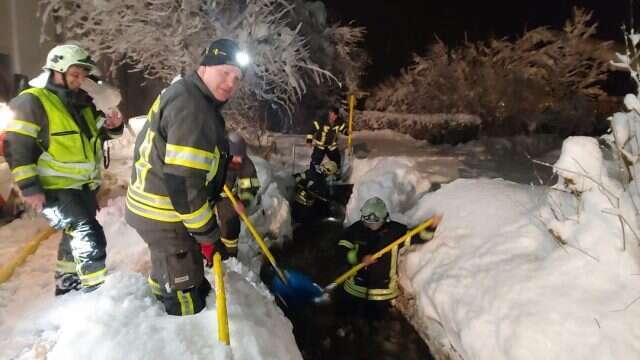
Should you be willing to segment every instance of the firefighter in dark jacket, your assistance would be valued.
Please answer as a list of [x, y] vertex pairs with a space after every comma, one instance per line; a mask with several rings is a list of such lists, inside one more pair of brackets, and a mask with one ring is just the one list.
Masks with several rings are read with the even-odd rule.
[[[386, 206], [383, 200], [377, 197], [372, 197], [365, 202], [361, 208], [361, 219], [347, 228], [342, 235], [338, 243], [343, 257], [351, 267], [363, 261], [367, 266], [345, 281], [343, 287], [348, 303], [347, 308], [354, 312], [354, 316], [369, 319], [379, 319], [388, 307], [390, 301], [399, 295], [397, 265], [400, 246], [395, 247], [388, 253], [376, 260], [372, 260], [372, 255], [405, 234], [408, 230], [406, 226], [390, 219]], [[405, 242], [403, 246], [407, 246], [413, 241], [426, 241], [434, 235], [431, 231], [424, 231], [419, 235]], [[434, 221], [432, 228], [436, 227], [438, 221]]]
[[[237, 256], [238, 246], [238, 239], [240, 232], [240, 219], [237, 211], [241, 211], [252, 202], [259, 190], [260, 184], [255, 166], [247, 154], [246, 143], [244, 139], [236, 132], [231, 132], [228, 136], [230, 147], [230, 160], [227, 168], [226, 179], [225, 183], [240, 202], [241, 206], [238, 210], [234, 209], [233, 205], [224, 192], [220, 193], [220, 199], [216, 204], [216, 213], [220, 231], [220, 239], [225, 248], [227, 254], [234, 257]], [[207, 266], [211, 266], [213, 250], [212, 246], [208, 244], [202, 244], [201, 247], [203, 255], [207, 262]]]
[[314, 169], [321, 164], [326, 155], [329, 159], [337, 164], [339, 174], [340, 173], [341, 161], [340, 151], [338, 147], [338, 138], [339, 134], [346, 134], [347, 129], [345, 123], [339, 119], [339, 110], [337, 107], [329, 109], [326, 121], [313, 121], [313, 132], [306, 136], [306, 143], [313, 147], [310, 165], [310, 169]]
[[114, 112], [106, 117], [97, 111], [88, 96], [80, 88], [83, 81], [96, 67], [86, 50], [74, 45], [55, 46], [49, 53], [44, 68], [49, 77], [45, 86], [27, 89], [9, 103], [15, 118], [9, 122], [5, 142], [6, 158], [26, 203], [37, 211], [41, 211], [52, 227], [64, 231], [59, 246], [55, 276], [56, 282], [55, 294], [60, 295], [72, 290], [92, 291], [105, 281], [106, 239], [102, 228], [95, 218], [97, 209], [96, 192], [100, 184], [100, 175], [103, 158], [101, 142], [122, 135], [123, 125], [120, 113]]
[[206, 305], [206, 298], [211, 288], [204, 276], [204, 269], [199, 243], [213, 243], [217, 241], [216, 224], [213, 208], [224, 183], [229, 147], [221, 108], [233, 95], [239, 87], [248, 58], [232, 40], [218, 39], [209, 45], [197, 70], [170, 85], [152, 104], [146, 124], [138, 135], [134, 151], [134, 164], [126, 201], [125, 219], [140, 235], [149, 247], [152, 269], [148, 280], [154, 294], [164, 305], [167, 313], [173, 315], [188, 315], [200, 312]]

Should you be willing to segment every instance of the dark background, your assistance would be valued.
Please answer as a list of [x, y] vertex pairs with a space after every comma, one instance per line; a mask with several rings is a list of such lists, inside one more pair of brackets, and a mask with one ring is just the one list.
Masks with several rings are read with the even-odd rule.
[[599, 23], [597, 37], [607, 40], [623, 41], [621, 26], [630, 24], [630, 14], [640, 15], [640, 6], [633, 0], [515, 0], [508, 2], [489, 0], [472, 0], [468, 1], [454, 0], [435, 1], [425, 0], [324, 0], [330, 21], [345, 24], [354, 20], [354, 25], [366, 27], [368, 31], [364, 46], [369, 52], [372, 62], [367, 71], [365, 86], [372, 86], [390, 75], [397, 75], [402, 68], [409, 64], [413, 53], [422, 53], [430, 43], [434, 42], [436, 36], [450, 46], [463, 42], [465, 38], [471, 41], [485, 40], [494, 37], [518, 37], [524, 30], [544, 26], [560, 30], [566, 20], [571, 18], [573, 6], [577, 6], [593, 11], [593, 19]]

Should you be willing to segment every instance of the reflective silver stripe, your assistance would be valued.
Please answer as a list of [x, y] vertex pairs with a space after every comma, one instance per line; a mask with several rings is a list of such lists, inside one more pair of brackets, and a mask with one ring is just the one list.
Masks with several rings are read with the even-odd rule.
[[165, 163], [170, 164], [183, 166], [208, 171], [211, 167], [214, 160], [214, 154], [210, 152], [205, 151], [194, 148], [170, 144], [166, 145]]
[[184, 224], [187, 228], [192, 229], [196, 229], [204, 226], [213, 216], [213, 212], [208, 202], [205, 202], [201, 208], [194, 212], [190, 214], [182, 214], [178, 213]]
[[37, 169], [35, 164], [29, 164], [31, 165], [26, 165], [17, 167], [11, 171], [13, 175], [16, 182], [18, 182], [25, 179], [36, 176], [37, 174]]
[[32, 137], [36, 139], [41, 128], [37, 125], [30, 122], [25, 121], [21, 120], [14, 120], [9, 121], [5, 130], [5, 131], [9, 132], [13, 132]]
[[128, 188], [129, 195], [133, 197], [137, 201], [156, 207], [169, 210], [174, 210], [172, 203], [169, 197], [162, 196], [148, 193], [139, 190], [132, 186]]

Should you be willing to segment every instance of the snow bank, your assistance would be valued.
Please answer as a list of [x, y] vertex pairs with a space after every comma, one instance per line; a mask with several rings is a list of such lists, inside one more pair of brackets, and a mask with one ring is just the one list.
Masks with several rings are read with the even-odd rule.
[[[573, 194], [537, 187], [529, 187], [499, 180], [458, 180], [433, 193], [425, 195], [416, 207], [407, 213], [408, 218], [420, 218], [436, 209], [444, 213], [444, 219], [433, 241], [419, 248], [413, 248], [401, 262], [401, 284], [410, 298], [408, 312], [422, 335], [429, 343], [437, 358], [480, 359], [630, 359], [639, 357], [640, 349], [637, 339], [640, 334], [635, 322], [640, 313], [640, 306], [629, 306], [640, 294], [637, 288], [637, 254], [622, 250], [620, 224], [615, 216], [606, 215], [603, 211], [612, 205], [597, 186], [582, 187], [581, 201], [576, 203]], [[559, 164], [569, 167], [567, 159], [598, 159], [597, 145], [586, 139], [579, 139], [574, 143], [566, 144]], [[585, 162], [581, 172], [599, 172], [598, 182], [610, 183], [597, 161]], [[588, 184], [577, 179], [573, 184]]]

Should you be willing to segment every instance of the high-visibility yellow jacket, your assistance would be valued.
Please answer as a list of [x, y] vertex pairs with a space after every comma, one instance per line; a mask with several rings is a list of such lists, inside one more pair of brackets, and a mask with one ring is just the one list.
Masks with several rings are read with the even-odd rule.
[[172, 226], [181, 224], [198, 239], [200, 235], [206, 237], [215, 227], [215, 217], [212, 208], [220, 193], [224, 182], [229, 145], [226, 136], [224, 120], [220, 112], [223, 103], [216, 100], [197, 74], [193, 72], [184, 78], [170, 85], [154, 102], [148, 114], [146, 124], [138, 135], [134, 151], [134, 164], [126, 201], [127, 211], [125, 220], [135, 228], [156, 228], [163, 225]]
[[102, 118], [98, 118], [96, 110], [88, 103], [80, 104], [70, 98], [75, 95], [65, 89], [50, 84], [45, 88], [32, 88], [24, 91], [9, 103], [15, 114], [14, 118], [7, 125], [6, 156], [14, 178], [25, 196], [45, 190], [68, 189], [78, 189], [87, 184], [92, 190], [99, 187], [102, 157], [102, 139], [115, 137], [121, 133], [122, 127], [107, 134], [101, 127]]

